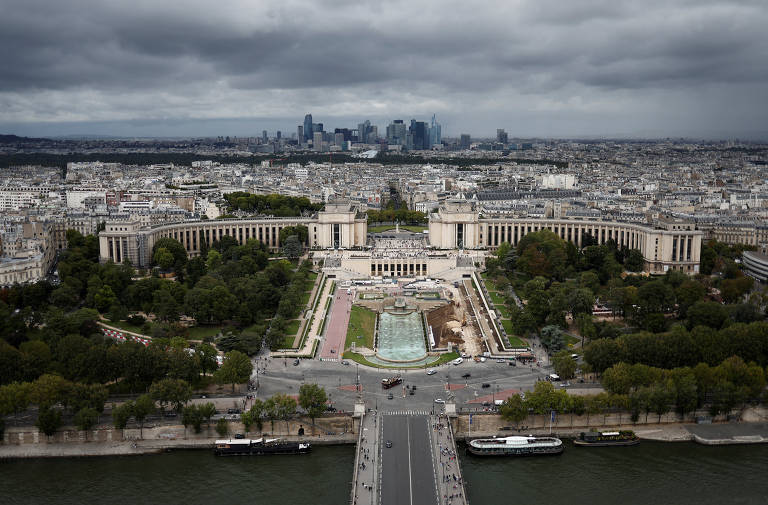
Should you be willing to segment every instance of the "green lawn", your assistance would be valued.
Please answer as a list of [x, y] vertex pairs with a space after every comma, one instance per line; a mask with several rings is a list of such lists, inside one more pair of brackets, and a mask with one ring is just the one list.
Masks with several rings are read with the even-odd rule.
[[490, 292], [498, 291], [498, 290], [494, 282], [488, 277], [486, 273], [482, 273], [481, 276], [483, 280], [487, 290]]
[[512, 323], [510, 319], [500, 319], [501, 323], [504, 329], [508, 335], [510, 335], [514, 334]]
[[300, 320], [295, 319], [287, 321], [285, 331], [287, 336], [291, 336], [291, 347], [293, 342], [292, 341], [295, 336], [298, 332], [300, 324]]
[[201, 339], [206, 337], [213, 336], [217, 335], [221, 330], [221, 328], [216, 326], [197, 326], [189, 328], [189, 338], [194, 339]]
[[130, 324], [125, 321], [114, 322], [110, 320], [102, 321], [105, 324], [118, 328], [128, 331], [140, 334], [143, 334], [142, 328]]
[[502, 295], [495, 291], [489, 291], [490, 297], [493, 303], [497, 305], [503, 305], [507, 304], [505, 299]]
[[568, 347], [571, 347], [577, 343], [580, 342], [580, 339], [576, 337], [572, 336], [568, 334], [563, 334], [564, 341]]
[[500, 305], [498, 304], [494, 306], [497, 308], [501, 314], [503, 318], [510, 318], [511, 314], [509, 308], [505, 305]]
[[[370, 233], [376, 233], [388, 231], [392, 230], [393, 231], [397, 228], [393, 225], [381, 225], [377, 226], [369, 226], [366, 230]], [[399, 228], [402, 230], [407, 230], [413, 232], [419, 233], [427, 229], [427, 226], [423, 225], [401, 225]]]
[[308, 304], [310, 299], [311, 291], [305, 291], [302, 295], [299, 305], [299, 310], [303, 310], [307, 305]]
[[[345, 349], [349, 349], [352, 342], [356, 342], [356, 346], [362, 346], [373, 349], [373, 337], [376, 317], [376, 313], [360, 306], [353, 305], [351, 309], [350, 319], [348, 327], [345, 345]], [[359, 339], [356, 337], [360, 334], [363, 338]]]
[[514, 348], [520, 347], [524, 348], [528, 346], [527, 342], [524, 341], [518, 337], [514, 335], [510, 335], [508, 336], [509, 344], [510, 346]]
[[292, 349], [295, 336], [296, 335], [288, 335], [284, 336], [279, 347], [277, 348], [282, 349]]

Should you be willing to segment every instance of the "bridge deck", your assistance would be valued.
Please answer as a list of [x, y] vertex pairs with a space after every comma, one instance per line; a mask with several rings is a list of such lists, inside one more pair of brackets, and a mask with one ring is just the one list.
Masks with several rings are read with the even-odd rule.
[[352, 497], [353, 504], [408, 505], [466, 505], [466, 499], [453, 437], [447, 419], [418, 413], [397, 412], [365, 416], [360, 438]]

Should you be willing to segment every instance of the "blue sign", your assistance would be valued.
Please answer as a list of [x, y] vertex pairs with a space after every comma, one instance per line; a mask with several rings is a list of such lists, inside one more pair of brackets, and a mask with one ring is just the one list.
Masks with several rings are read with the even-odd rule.
[[551, 413], [551, 421], [553, 422], [555, 421], [556, 411], [552, 410]]
[[473, 414], [470, 413], [469, 420], [469, 421], [470, 426], [473, 422]]

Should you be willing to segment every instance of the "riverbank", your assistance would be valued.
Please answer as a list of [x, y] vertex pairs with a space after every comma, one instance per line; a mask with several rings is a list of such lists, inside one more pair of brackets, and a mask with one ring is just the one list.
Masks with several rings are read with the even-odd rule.
[[[0, 445], [0, 459], [89, 457], [108, 456], [127, 456], [159, 453], [177, 450], [198, 449], [212, 450], [216, 439], [224, 438], [209, 434], [183, 436], [183, 426], [169, 426], [161, 430], [145, 429], [143, 439], [137, 430], [130, 430], [125, 439], [113, 435], [120, 430], [105, 430], [107, 435], [86, 440], [84, 432], [74, 432], [78, 436], [66, 436], [51, 441], [37, 432], [29, 432], [13, 429], [6, 433], [5, 442]], [[596, 426], [549, 429], [544, 427], [515, 430], [477, 431], [456, 434], [456, 439], [461, 441], [481, 437], [521, 435], [552, 436], [568, 439], [577, 438], [581, 432], [589, 429], [606, 430], [633, 430], [641, 440], [661, 442], [693, 442], [705, 445], [735, 445], [768, 443], [768, 422], [755, 422], [723, 423], [708, 424], [672, 423], [653, 425], [641, 425], [625, 424], [600, 427]], [[326, 445], [353, 445], [357, 443], [357, 426], [353, 431], [341, 431], [302, 435], [280, 433], [249, 435], [253, 438], [271, 437], [294, 441], [305, 441], [317, 446]]]
[[[4, 445], [0, 446], [0, 459], [55, 458], [118, 456], [136, 456], [191, 449], [204, 450], [213, 450], [214, 444], [218, 438], [206, 439], [168, 440], [130, 440], [114, 442], [80, 442]], [[356, 437], [352, 435], [345, 435], [327, 436], [301, 437], [292, 436], [279, 438], [287, 440], [300, 440], [316, 446], [331, 445], [350, 445], [356, 443]]]

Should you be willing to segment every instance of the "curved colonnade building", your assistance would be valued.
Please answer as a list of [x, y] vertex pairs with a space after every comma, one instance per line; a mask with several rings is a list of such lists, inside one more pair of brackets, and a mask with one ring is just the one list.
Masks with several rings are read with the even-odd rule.
[[346, 269], [350, 274], [391, 276], [400, 275], [432, 275], [454, 268], [471, 268], [482, 259], [485, 251], [494, 249], [504, 242], [516, 245], [525, 234], [547, 229], [580, 247], [587, 234], [602, 244], [612, 239], [619, 245], [640, 250], [645, 260], [645, 270], [655, 274], [675, 269], [690, 273], [698, 273], [703, 232], [695, 230], [693, 224], [670, 223], [661, 229], [633, 223], [594, 220], [482, 217], [471, 201], [449, 201], [429, 218], [429, 248], [417, 257], [411, 252], [388, 251], [386, 259], [382, 260], [381, 255], [367, 247], [367, 227], [366, 216], [349, 203], [330, 203], [312, 218], [264, 218], [190, 221], [146, 227], [134, 222], [110, 222], [99, 235], [101, 260], [119, 263], [129, 259], [137, 268], [150, 266], [152, 248], [159, 238], [170, 237], [180, 241], [191, 257], [199, 254], [203, 243], [211, 244], [225, 236], [233, 237], [241, 244], [252, 238], [265, 243], [272, 249], [280, 248], [279, 233], [283, 228], [300, 225], [307, 226], [309, 247], [328, 251], [315, 256], [326, 258], [326, 266]]

